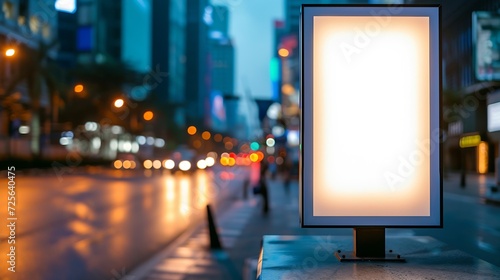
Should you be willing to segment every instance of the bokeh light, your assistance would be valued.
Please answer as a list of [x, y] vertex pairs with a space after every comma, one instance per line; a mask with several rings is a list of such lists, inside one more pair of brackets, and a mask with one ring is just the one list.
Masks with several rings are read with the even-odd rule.
[[275, 160], [274, 156], [268, 156], [267, 160], [269, 163], [273, 163]]
[[217, 152], [212, 151], [212, 152], [207, 153], [207, 157], [211, 157], [215, 159], [219, 158], [218, 157], [218, 156]]
[[193, 147], [197, 149], [201, 148], [202, 144], [200, 140], [198, 140], [198, 139], [193, 142]]
[[276, 160], [276, 164], [278, 165], [282, 165], [284, 161], [282, 157], [277, 157]]
[[260, 146], [259, 143], [255, 142], [252, 142], [250, 146], [251, 149], [255, 151], [259, 150]]
[[209, 140], [211, 136], [210, 132], [206, 131], [205, 130], [202, 134], [202, 138], [205, 140]]
[[273, 147], [275, 144], [275, 140], [273, 138], [270, 138], [266, 139], [266, 145], [269, 147]]
[[221, 142], [223, 138], [224, 137], [220, 134], [215, 134], [214, 137], [214, 141], [217, 142]]
[[124, 100], [120, 98], [116, 100], [115, 99], [114, 106], [117, 108], [121, 108], [124, 104]]
[[143, 163], [144, 168], [147, 169], [151, 169], [153, 165], [153, 162], [150, 160], [145, 160]]
[[224, 145], [227, 150], [229, 150], [233, 149], [234, 146], [232, 142], [228, 141], [229, 142], [225, 142]]
[[241, 151], [247, 153], [248, 151], [249, 153], [250, 147], [249, 145], [245, 143], [246, 144], [241, 145], [240, 149]]
[[207, 166], [207, 164], [205, 160], [202, 159], [197, 162], [197, 167], [200, 169], [205, 169]]
[[228, 165], [229, 161], [229, 154], [226, 152], [225, 152], [221, 154], [220, 163], [221, 165], [226, 166]]
[[183, 171], [187, 171], [191, 169], [191, 163], [189, 162], [190, 161], [184, 160], [179, 163], [179, 169]]
[[153, 168], [156, 169], [160, 169], [162, 165], [161, 161], [159, 160], [154, 160], [153, 163]]
[[198, 129], [194, 126], [190, 126], [187, 128], [187, 132], [189, 135], [193, 135], [196, 134], [197, 130]]
[[262, 161], [264, 159], [264, 155], [261, 151], [257, 151], [256, 153], [258, 156], [258, 161]]
[[12, 57], [15, 53], [15, 49], [11, 48], [10, 48], [6, 50], [5, 55], [9, 57]]
[[205, 160], [205, 162], [208, 168], [209, 167], [210, 167], [214, 165], [215, 163], [215, 158], [211, 157], [207, 157]]
[[282, 93], [286, 95], [290, 95], [294, 93], [295, 92], [295, 88], [290, 84], [284, 84], [281, 88]]
[[130, 169], [132, 165], [131, 162], [132, 161], [126, 160], [123, 162], [123, 168], [126, 169]]
[[167, 160], [165, 160], [163, 165], [164, 165], [165, 168], [170, 170], [174, 168], [175, 166], [175, 162], [173, 160], [169, 159]]
[[154, 115], [152, 111], [148, 111], [144, 112], [143, 116], [144, 120], [149, 121], [153, 119]]
[[251, 153], [249, 157], [252, 162], [257, 162], [259, 158], [259, 156], [255, 153]]
[[74, 92], [79, 93], [81, 93], [82, 92], [84, 88], [83, 85], [79, 84], [77, 84], [76, 86], [75, 84], [74, 91]]
[[279, 56], [283, 57], [287, 57], [289, 56], [289, 52], [288, 50], [284, 48], [280, 48], [278, 52]]

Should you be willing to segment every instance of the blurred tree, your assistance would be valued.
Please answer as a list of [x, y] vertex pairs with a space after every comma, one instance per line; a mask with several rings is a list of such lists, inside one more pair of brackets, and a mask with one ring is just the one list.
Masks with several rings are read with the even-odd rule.
[[[57, 46], [57, 41], [55, 40], [49, 43], [42, 41], [38, 41], [38, 48], [34, 49], [21, 45], [16, 53], [16, 64], [20, 67], [17, 67], [11, 80], [9, 81], [5, 91], [5, 95], [9, 96], [18, 92], [19, 87], [25, 86], [30, 99], [31, 123], [31, 152], [35, 160], [41, 157], [44, 144], [42, 135], [50, 133], [50, 120], [49, 115], [52, 115], [52, 119], [57, 118], [57, 115], [60, 103], [59, 90], [59, 85], [54, 74], [57, 68], [54, 62], [51, 58], [51, 53]], [[42, 95], [45, 90], [48, 92], [49, 106], [45, 108], [41, 106], [42, 99]]]
[[127, 99], [123, 107], [119, 110], [113, 107], [114, 101], [119, 98], [126, 98], [126, 94], [123, 89], [126, 84], [137, 85], [141, 82], [139, 75], [128, 64], [108, 56], [101, 56], [105, 57], [97, 62], [83, 63], [78, 64], [72, 72], [75, 82], [83, 86], [84, 90], [79, 93], [73, 92], [72, 88], [68, 90], [72, 92], [71, 97], [68, 101], [67, 107], [62, 117], [66, 121], [70, 121], [75, 125], [82, 124], [87, 121], [104, 122], [120, 125], [129, 128], [129, 122], [133, 109], [137, 106], [136, 102]]
[[175, 149], [178, 145], [188, 143], [188, 135], [186, 132], [187, 126], [180, 126], [174, 121], [176, 112], [185, 108], [185, 103], [165, 103], [159, 98], [159, 94], [152, 94], [143, 102], [149, 107], [153, 109], [156, 113], [155, 118], [152, 123], [152, 128], [150, 131], [158, 137], [166, 139], [167, 145], [167, 149]]

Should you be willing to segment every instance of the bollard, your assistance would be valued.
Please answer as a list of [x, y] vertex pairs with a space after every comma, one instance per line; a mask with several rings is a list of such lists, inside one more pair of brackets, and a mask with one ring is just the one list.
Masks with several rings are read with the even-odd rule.
[[213, 215], [209, 204], [208, 203], [206, 207], [207, 209], [207, 214], [209, 230], [210, 238], [210, 249], [222, 249], [222, 247], [217, 230], [214, 217]]
[[243, 199], [246, 200], [247, 200], [248, 196], [248, 187], [250, 183], [250, 181], [247, 177], [243, 183]]

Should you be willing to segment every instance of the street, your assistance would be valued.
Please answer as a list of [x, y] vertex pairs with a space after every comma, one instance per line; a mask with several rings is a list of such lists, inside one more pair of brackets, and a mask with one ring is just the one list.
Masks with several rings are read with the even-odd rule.
[[443, 204], [444, 214], [444, 225], [443, 229], [422, 229], [414, 230], [414, 235], [430, 235], [441, 241], [470, 254], [494, 264], [500, 267], [500, 205], [485, 204], [479, 197], [480, 194], [484, 194], [488, 186], [494, 185], [494, 178], [484, 175], [469, 175], [467, 187], [463, 188], [459, 187], [459, 177], [457, 173], [444, 180], [444, 197]]
[[[208, 202], [222, 208], [242, 198], [242, 181], [249, 177], [253, 179], [254, 170], [249, 168], [222, 169], [218, 167], [209, 171], [198, 171], [193, 174], [146, 173], [141, 176], [108, 172], [98, 172], [67, 174], [60, 178], [54, 175], [36, 175], [20, 174], [16, 176], [16, 210], [15, 247], [16, 273], [12, 274], [5, 267], [0, 272], [0, 279], [121, 279], [135, 267], [151, 257], [189, 227], [198, 225], [205, 215], [205, 206]], [[469, 183], [465, 189], [459, 188], [457, 175], [444, 179], [444, 229], [387, 229], [387, 235], [428, 235], [474, 256], [500, 266], [500, 206], [484, 204], [478, 196], [491, 181], [485, 176], [475, 176], [469, 179]], [[297, 183], [293, 183], [288, 194], [284, 193], [279, 179], [271, 182], [271, 217], [265, 223], [260, 216], [260, 205], [256, 206], [255, 214], [244, 231], [248, 234], [282, 234], [351, 235], [353, 229], [300, 229], [297, 220]], [[8, 263], [9, 243], [9, 231], [2, 228], [0, 248], [2, 263]], [[6, 204], [2, 203], [0, 220], [9, 225]], [[246, 248], [248, 257], [257, 257], [252, 251], [258, 251], [258, 245]], [[7, 201], [6, 187], [0, 195], [1, 201]], [[5, 177], [0, 182], [2, 186], [8, 186]]]
[[[134, 266], [150, 257], [190, 226], [195, 225], [204, 217], [206, 203], [227, 202], [239, 190], [236, 186], [241, 182], [247, 171], [241, 168], [224, 171], [198, 171], [193, 174], [156, 174], [152, 173], [137, 177], [131, 176], [120, 179], [114, 174], [69, 174], [59, 177], [47, 170], [45, 175], [34, 176], [18, 174], [15, 179], [16, 200], [15, 211], [15, 274], [8, 271], [4, 266], [0, 273], [0, 279], [117, 279]], [[10, 246], [7, 241], [10, 234], [4, 225], [0, 233], [1, 239], [0, 248], [2, 263], [7, 264]], [[0, 220], [7, 225], [7, 178], [3, 176], [0, 185], [5, 187], [1, 192]]]
[[[411, 279], [500, 278], [500, 0], [452, 1], [404, 0], [282, 0], [278, 1], [250, 0], [131, 0], [123, 1], [75, 0], [0, 0], [0, 163], [0, 280], [79, 280], [250, 279], [269, 273], [272, 280], [296, 265], [311, 278]], [[349, 274], [309, 274], [309, 255], [301, 259], [297, 235], [327, 236], [337, 248], [352, 246], [356, 257], [384, 257], [383, 249], [398, 251], [387, 239], [419, 241], [394, 259], [406, 254], [409, 265], [416, 254], [439, 273], [428, 277], [402, 268], [395, 274], [383, 264], [358, 265], [357, 258]], [[320, 259], [351, 261], [343, 248], [330, 251]], [[458, 266], [473, 277], [452, 275]], [[264, 254], [271, 241], [278, 254]], [[318, 267], [331, 273], [330, 262]], [[265, 261], [286, 257], [283, 263]], [[291, 243], [291, 252], [279, 249]]]

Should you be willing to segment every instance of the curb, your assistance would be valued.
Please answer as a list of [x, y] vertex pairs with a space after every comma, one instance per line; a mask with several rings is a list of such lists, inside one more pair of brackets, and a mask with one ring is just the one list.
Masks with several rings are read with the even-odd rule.
[[495, 185], [491, 185], [493, 186], [489, 186], [487, 192], [485, 193], [487, 194], [482, 197], [486, 203], [497, 205], [500, 205], [500, 197], [499, 186]]
[[176, 238], [165, 248], [141, 264], [130, 272], [130, 276], [135, 277], [132, 279], [142, 279], [148, 276], [149, 272], [159, 263], [170, 255], [181, 245], [197, 232], [201, 230], [205, 225], [206, 221], [202, 223], [193, 225]]

